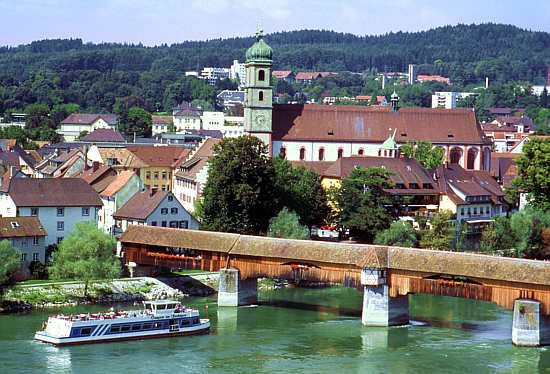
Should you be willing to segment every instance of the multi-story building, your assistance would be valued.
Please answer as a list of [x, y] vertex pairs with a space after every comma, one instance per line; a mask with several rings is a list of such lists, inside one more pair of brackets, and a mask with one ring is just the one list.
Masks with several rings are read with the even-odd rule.
[[222, 79], [228, 79], [230, 76], [230, 68], [208, 67], [204, 67], [201, 72], [199, 78], [207, 80], [208, 84], [215, 85], [217, 80]]
[[69, 233], [74, 229], [74, 225], [78, 222], [91, 220], [96, 224], [99, 210], [102, 206], [102, 202], [94, 189], [83, 180], [79, 178], [52, 178], [46, 179], [24, 178], [15, 178], [10, 181], [9, 192], [9, 199], [1, 202], [9, 207], [12, 217], [37, 217], [43, 225], [47, 233], [45, 241], [46, 245], [59, 243]]
[[117, 123], [118, 115], [112, 114], [72, 114], [61, 122], [61, 128], [56, 132], [63, 137], [64, 141], [74, 141], [83, 131], [87, 131], [89, 133], [99, 128], [104, 128], [115, 129]]
[[432, 103], [431, 108], [438, 108], [453, 109], [457, 108], [457, 103], [462, 99], [466, 97], [473, 96], [475, 97], [479, 95], [478, 93], [464, 92], [436, 92], [432, 96]]
[[115, 222], [114, 234], [119, 234], [125, 231], [130, 224], [138, 225], [155, 226], [198, 230], [199, 225], [197, 220], [190, 214], [174, 196], [170, 191], [160, 191], [144, 190], [136, 193], [119, 209], [113, 215]]
[[239, 88], [240, 87], [244, 87], [246, 84], [246, 68], [244, 63], [239, 63], [239, 61], [237, 60], [233, 60], [233, 63], [230, 68], [229, 78], [237, 80]]
[[174, 175], [172, 191], [177, 198], [189, 212], [193, 212], [195, 201], [200, 198], [203, 186], [206, 182], [208, 174], [208, 160], [213, 154], [213, 146], [219, 142], [219, 139], [211, 138], [206, 138], [193, 152], [186, 161], [179, 165]]
[[176, 133], [190, 129], [201, 129], [201, 116], [199, 111], [188, 108], [187, 109], [183, 109], [176, 112], [173, 116], [173, 122]]

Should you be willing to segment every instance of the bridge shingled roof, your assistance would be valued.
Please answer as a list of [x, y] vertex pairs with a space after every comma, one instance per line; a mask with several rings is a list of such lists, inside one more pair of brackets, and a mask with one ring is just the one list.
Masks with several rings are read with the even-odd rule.
[[[131, 225], [120, 237], [122, 243], [135, 243], [156, 246], [179, 247], [253, 257], [279, 258], [291, 261], [316, 262], [353, 265], [359, 268], [375, 267], [379, 261], [380, 267], [435, 274], [458, 275], [481, 280], [485, 279], [550, 286], [550, 262], [465, 253], [413, 248], [377, 246], [351, 243], [339, 243], [251, 236], [227, 233]], [[376, 259], [372, 254], [373, 247], [376, 252]]]

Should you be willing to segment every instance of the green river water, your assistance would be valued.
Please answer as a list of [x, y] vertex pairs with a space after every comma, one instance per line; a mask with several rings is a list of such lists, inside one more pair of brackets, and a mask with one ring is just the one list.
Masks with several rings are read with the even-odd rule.
[[[260, 306], [217, 309], [215, 297], [186, 299], [184, 304], [200, 308], [201, 316], [211, 318], [211, 334], [205, 335], [62, 347], [57, 347], [33, 341], [34, 332], [53, 310], [37, 311], [28, 314], [0, 316], [0, 374], [17, 373], [171, 373], [452, 373], [550, 373], [550, 347], [534, 348], [517, 348], [511, 344], [511, 312], [490, 303], [455, 298], [418, 295], [409, 295], [411, 324], [403, 327], [382, 328], [362, 327], [360, 318], [362, 295], [356, 289], [342, 288], [323, 289], [286, 289], [260, 292]], [[107, 306], [82, 306], [62, 309], [64, 313], [106, 310]]]

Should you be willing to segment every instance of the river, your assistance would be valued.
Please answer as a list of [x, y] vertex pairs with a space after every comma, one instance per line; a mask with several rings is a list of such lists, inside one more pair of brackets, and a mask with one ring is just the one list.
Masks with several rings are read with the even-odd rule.
[[[348, 288], [330, 288], [326, 289], [286, 289], [260, 292], [260, 306], [217, 309], [215, 297], [186, 299], [185, 304], [198, 307], [204, 317], [208, 315], [212, 323], [211, 333], [206, 335], [62, 347], [57, 347], [33, 341], [33, 334], [54, 310], [34, 311], [28, 314], [0, 316], [0, 374], [23, 373], [171, 373], [400, 373], [550, 373], [550, 348], [518, 348], [511, 344], [511, 325], [512, 313], [491, 303], [454, 298], [410, 294], [411, 325], [388, 328], [362, 327], [360, 317], [362, 296], [357, 290]], [[62, 309], [64, 313], [106, 310], [105, 306], [82, 306]]]

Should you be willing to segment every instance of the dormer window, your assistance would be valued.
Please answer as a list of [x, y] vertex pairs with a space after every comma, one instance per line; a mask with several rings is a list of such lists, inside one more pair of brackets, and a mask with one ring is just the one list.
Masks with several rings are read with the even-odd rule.
[[18, 228], [19, 226], [18, 222], [16, 221], [12, 221], [10, 222], [13, 228]]

